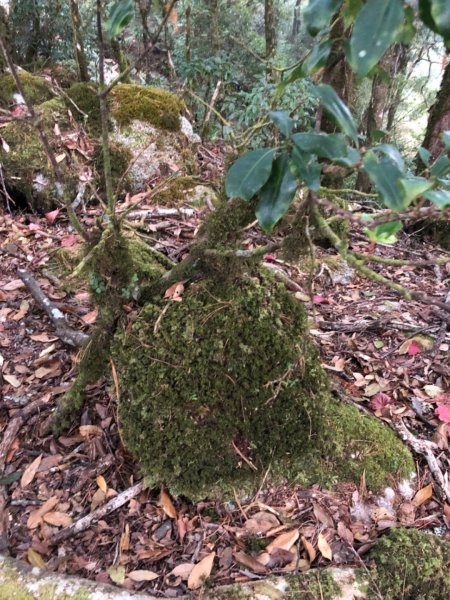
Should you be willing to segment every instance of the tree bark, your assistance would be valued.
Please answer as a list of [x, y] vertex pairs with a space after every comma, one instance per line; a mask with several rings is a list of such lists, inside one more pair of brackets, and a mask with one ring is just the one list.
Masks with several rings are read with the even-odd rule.
[[265, 0], [265, 11], [264, 15], [265, 23], [265, 58], [267, 62], [266, 73], [267, 80], [269, 81], [273, 79], [273, 71], [271, 68], [270, 64], [274, 57], [276, 49], [276, 42], [275, 21], [273, 0]]
[[191, 59], [191, 5], [188, 5], [186, 9], [186, 23], [185, 46], [185, 58], [187, 63], [189, 63]]
[[219, 24], [218, 26], [218, 0], [210, 0], [210, 27], [211, 45], [212, 53], [215, 57], [219, 53], [220, 49]]
[[81, 21], [77, 1], [75, 0], [70, 0], [70, 9], [73, 32], [73, 36], [76, 59], [79, 73], [80, 81], [87, 82], [90, 80], [86, 55], [84, 49], [83, 37], [81, 27]]
[[296, 0], [296, 5], [295, 3], [294, 9], [292, 27], [290, 38], [291, 43], [295, 41], [300, 32], [301, 22], [300, 14], [300, 10], [301, 0]]
[[444, 145], [441, 139], [441, 135], [443, 131], [450, 130], [450, 62], [447, 56], [447, 61], [440, 87], [436, 100], [429, 111], [428, 121], [424, 140], [422, 146], [431, 152], [432, 160], [436, 159], [439, 154], [444, 150]]

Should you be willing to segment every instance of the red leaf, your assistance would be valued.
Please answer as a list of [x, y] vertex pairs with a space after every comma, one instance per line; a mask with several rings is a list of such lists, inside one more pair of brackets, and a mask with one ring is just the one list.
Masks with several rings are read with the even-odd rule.
[[36, 231], [40, 230], [40, 225], [36, 223], [31, 223], [28, 225], [29, 231]]
[[44, 215], [47, 220], [51, 223], [54, 223], [60, 211], [59, 209], [55, 209], [54, 211], [49, 212]]
[[450, 423], [450, 407], [445, 405], [439, 405], [435, 410], [435, 412], [438, 416], [441, 421], [446, 423]]
[[79, 236], [78, 236], [74, 234], [70, 234], [72, 235], [65, 236], [61, 241], [61, 246], [64, 247], [69, 247], [75, 245], [79, 240]]
[[314, 294], [316, 295], [313, 295], [313, 302], [314, 304], [329, 303], [329, 300], [323, 296], [318, 294]]
[[415, 341], [412, 341], [408, 348], [407, 352], [408, 354], [413, 356], [421, 352], [422, 350], [421, 346]]
[[264, 255], [264, 260], [268, 262], [275, 262], [276, 260], [276, 256], [273, 254], [268, 254]]
[[381, 410], [392, 402], [392, 398], [388, 395], [382, 392], [378, 392], [369, 402], [369, 406], [373, 411]]

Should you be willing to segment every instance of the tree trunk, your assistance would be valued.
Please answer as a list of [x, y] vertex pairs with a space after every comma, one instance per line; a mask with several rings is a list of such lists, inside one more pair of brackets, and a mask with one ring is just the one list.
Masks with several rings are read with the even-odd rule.
[[[111, 39], [111, 47], [116, 61], [118, 64], [120, 74], [127, 69], [129, 65], [128, 60], [124, 51], [121, 42], [116, 38]], [[122, 83], [130, 83], [131, 81], [129, 74], [128, 76], [122, 78]]]
[[408, 65], [408, 47], [404, 44], [396, 44], [394, 47], [394, 59], [392, 63], [391, 82], [389, 89], [389, 97], [387, 115], [386, 130], [391, 133], [394, 126], [394, 122], [397, 110], [401, 100], [404, 87], [406, 69]]
[[447, 63], [443, 75], [440, 88], [435, 101], [429, 111], [428, 121], [424, 140], [422, 146], [431, 152], [432, 161], [444, 150], [444, 145], [441, 139], [441, 135], [443, 131], [450, 130], [450, 62], [447, 57]]
[[150, 43], [151, 37], [148, 25], [148, 19], [150, 15], [151, 11], [152, 4], [151, 0], [137, 0], [137, 4], [139, 12], [141, 18], [142, 30], [142, 39], [144, 48]]
[[87, 82], [90, 80], [87, 63], [87, 60], [85, 52], [81, 27], [81, 21], [77, 1], [75, 0], [70, 0], [70, 8], [73, 32], [74, 45], [77, 64], [79, 73], [80, 81]]
[[214, 56], [218, 54], [220, 49], [219, 26], [218, 25], [218, 0], [210, 0], [210, 25], [211, 45], [212, 53]]
[[40, 35], [40, 31], [41, 27], [39, 9], [37, 5], [35, 0], [34, 0], [33, 5], [31, 23], [31, 30], [29, 42], [24, 55], [24, 61], [27, 65], [33, 63], [37, 59]]
[[185, 46], [185, 59], [188, 64], [191, 59], [191, 5], [188, 5], [186, 9], [186, 23]]
[[292, 27], [290, 38], [290, 40], [293, 44], [300, 32], [301, 21], [300, 14], [300, 10], [301, 0], [296, 0], [296, 3], [294, 9]]
[[[10, 41], [10, 35], [8, 23], [8, 11], [9, 7], [8, 3], [4, 0], [0, 0], [0, 36], [4, 39], [9, 47]], [[0, 75], [4, 72], [6, 67], [4, 59], [0, 52]]]
[[273, 79], [273, 71], [270, 64], [274, 57], [276, 48], [276, 37], [275, 26], [274, 7], [273, 0], [265, 0], [265, 11], [264, 15], [265, 21], [265, 44], [266, 48], [265, 53], [265, 58], [267, 62], [266, 73], [267, 80], [269, 81]]

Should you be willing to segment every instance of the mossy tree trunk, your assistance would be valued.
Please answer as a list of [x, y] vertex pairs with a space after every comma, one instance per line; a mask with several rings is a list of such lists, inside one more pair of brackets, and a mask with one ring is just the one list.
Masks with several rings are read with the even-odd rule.
[[[9, 50], [10, 40], [10, 36], [8, 22], [8, 13], [5, 7], [0, 6], [0, 36], [4, 39], [7, 45]], [[0, 75], [5, 72], [6, 65], [2, 53], [0, 53]]]
[[87, 82], [90, 80], [89, 76], [87, 59], [85, 54], [80, 15], [77, 0], [70, 0], [70, 8], [74, 42], [75, 53], [79, 74], [80, 81]]
[[276, 47], [275, 15], [274, 3], [273, 0], [265, 0], [264, 5], [265, 38], [265, 58], [267, 62], [266, 73], [267, 80], [270, 81], [274, 78], [274, 73], [270, 63], [273, 61], [275, 55]]
[[210, 20], [210, 26], [211, 48], [213, 56], [215, 56], [219, 53], [220, 49], [219, 25], [218, 14], [218, 0], [209, 0]]
[[300, 32], [301, 22], [300, 12], [301, 0], [296, 0], [296, 3], [294, 7], [292, 26], [290, 37], [290, 40], [293, 44], [297, 38]]
[[450, 60], [447, 59], [447, 63], [443, 75], [439, 91], [435, 102], [432, 106], [429, 111], [427, 127], [424, 139], [422, 146], [429, 150], [433, 160], [444, 150], [444, 145], [440, 137], [443, 131], [450, 131]]

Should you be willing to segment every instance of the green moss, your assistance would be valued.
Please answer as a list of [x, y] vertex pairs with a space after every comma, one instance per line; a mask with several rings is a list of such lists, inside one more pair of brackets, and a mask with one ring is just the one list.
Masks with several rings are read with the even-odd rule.
[[[42, 213], [52, 209], [57, 203], [57, 195], [54, 180], [54, 173], [50, 166], [39, 135], [34, 126], [28, 121], [13, 121], [3, 128], [1, 135], [10, 148], [8, 153], [0, 145], [0, 157], [11, 191], [23, 195], [30, 205]], [[39, 105], [36, 109], [40, 116], [40, 120], [47, 134], [52, 148], [57, 155], [63, 153], [64, 149], [60, 147], [60, 139], [54, 135], [54, 127], [57, 122], [62, 131], [69, 124], [64, 102], [56, 98]], [[66, 175], [67, 184], [75, 189], [76, 183], [73, 177]], [[70, 159], [66, 152], [66, 160], [60, 164], [63, 171]], [[45, 186], [41, 187], [38, 182], [41, 179], [48, 182]]]
[[[276, 482], [281, 480], [335, 483], [338, 479], [358, 481], [363, 473], [371, 484], [380, 488], [392, 473], [406, 475], [414, 466], [400, 442], [376, 420], [365, 419], [353, 408], [336, 404], [328, 394], [327, 379], [320, 365], [319, 358], [307, 335], [306, 316], [302, 307], [291, 295], [265, 275], [237, 278], [233, 284], [215, 279], [191, 285], [180, 303], [148, 303], [134, 322], [116, 336], [112, 350], [121, 381], [122, 396], [118, 405], [125, 442], [138, 458], [144, 475], [153, 483], [165, 482], [173, 492], [197, 498], [216, 492], [227, 493], [234, 487], [242, 491], [256, 488], [269, 467], [269, 480]], [[257, 468], [256, 472], [239, 455], [236, 448]]]
[[412, 529], [395, 529], [379, 540], [371, 554], [371, 558], [376, 562], [376, 582], [384, 600], [442, 600], [450, 597], [450, 545], [444, 542], [435, 536]]
[[159, 128], [175, 131], [179, 131], [180, 127], [180, 121], [179, 116], [183, 108], [183, 102], [173, 94], [164, 90], [144, 86], [123, 84], [116, 87], [111, 93], [111, 111], [112, 115], [120, 125], [126, 125], [135, 119], [147, 122]]
[[[100, 104], [96, 92], [97, 88], [96, 84], [88, 83], [76, 83], [67, 90], [67, 94], [72, 101], [66, 100], [67, 107], [70, 109], [74, 117], [80, 122], [85, 124], [90, 132], [95, 135], [99, 135], [101, 130], [101, 125]], [[79, 110], [71, 103], [73, 102]]]
[[[42, 77], [31, 74], [21, 69], [18, 74], [28, 101], [34, 105], [38, 105], [51, 99], [53, 95], [49, 82]], [[0, 78], [0, 107], [9, 108], [14, 103], [14, 96], [18, 91], [12, 75], [5, 73]]]
[[192, 177], [188, 176], [179, 176], [168, 181], [165, 189], [155, 195], [152, 200], [155, 204], [164, 205], [162, 206], [168, 205], [175, 206], [186, 201], [186, 197], [188, 192], [193, 190], [197, 184], [196, 180]]
[[[121, 179], [128, 167], [133, 157], [131, 150], [124, 145], [119, 143], [112, 142], [110, 145], [111, 171], [113, 189], [115, 190]], [[105, 185], [104, 181], [103, 154], [102, 145], [97, 145], [94, 156], [94, 163], [100, 176], [103, 189]], [[124, 186], [126, 187], [127, 181], [127, 177], [125, 176]]]

